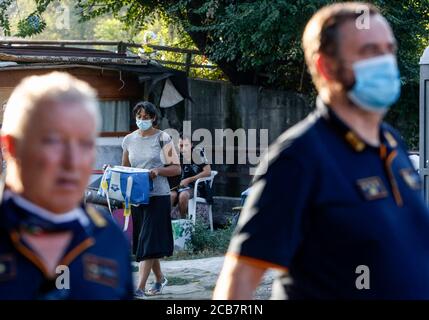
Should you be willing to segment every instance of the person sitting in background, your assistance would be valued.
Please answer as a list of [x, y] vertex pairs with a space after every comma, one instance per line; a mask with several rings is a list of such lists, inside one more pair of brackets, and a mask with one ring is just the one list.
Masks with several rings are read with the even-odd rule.
[[[181, 134], [179, 141], [179, 147], [182, 171], [180, 184], [171, 193], [171, 203], [174, 208], [178, 202], [178, 209], [180, 214], [180, 218], [185, 218], [188, 210], [188, 200], [193, 198], [195, 183], [199, 178], [209, 177], [211, 174], [211, 167], [206, 158], [203, 149], [194, 149], [190, 138]], [[198, 188], [199, 188], [198, 192], [201, 193], [205, 192], [206, 184], [199, 184]]]
[[0, 299], [24, 300], [35, 299], [131, 299], [133, 288], [128, 246], [124, 236], [117, 226], [105, 218], [92, 207], [82, 205], [83, 195], [90, 176], [95, 158], [95, 140], [101, 123], [95, 91], [87, 84], [67, 74], [55, 72], [47, 75], [27, 77], [16, 87], [7, 104], [1, 134], [4, 156], [7, 164], [6, 181], [0, 185], [0, 217]]

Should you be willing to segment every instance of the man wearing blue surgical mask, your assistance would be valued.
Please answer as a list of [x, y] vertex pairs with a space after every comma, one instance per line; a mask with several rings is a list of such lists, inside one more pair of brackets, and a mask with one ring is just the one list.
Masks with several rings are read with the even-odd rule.
[[300, 123], [286, 132], [272, 145], [258, 169], [229, 248], [214, 294], [215, 299], [250, 299], [265, 271], [270, 268], [279, 270], [279, 276], [273, 284], [273, 298], [288, 299], [429, 299], [429, 215], [421, 194], [420, 180], [409, 159], [403, 141], [394, 129], [382, 121], [384, 115], [400, 96], [400, 78], [396, 58], [396, 40], [388, 23], [377, 8], [369, 4], [346, 2], [328, 6], [318, 11], [309, 22], [304, 32], [303, 43], [306, 61], [319, 94], [316, 110]]
[[[327, 45], [323, 48], [324, 52], [316, 50], [316, 43], [310, 43], [310, 38], [315, 35], [310, 32], [305, 33], [303, 41], [307, 44], [306, 56], [307, 62], [322, 101], [326, 104], [346, 123], [368, 142], [374, 145], [378, 144], [379, 126], [385, 113], [399, 99], [401, 87], [400, 78], [396, 57], [397, 44], [391, 28], [385, 18], [379, 14], [371, 14], [369, 18], [369, 28], [358, 28], [357, 19], [346, 19], [337, 30], [336, 37], [342, 40]], [[329, 32], [336, 26], [327, 26], [326, 38], [329, 38]], [[323, 46], [320, 42], [320, 50]]]

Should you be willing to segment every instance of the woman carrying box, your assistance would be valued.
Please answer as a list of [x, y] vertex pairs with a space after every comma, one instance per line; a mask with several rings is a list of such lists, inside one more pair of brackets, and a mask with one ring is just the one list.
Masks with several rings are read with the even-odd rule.
[[[148, 205], [141, 205], [137, 207], [132, 207], [132, 214], [134, 227], [133, 231], [133, 252], [139, 265], [139, 281], [135, 296], [142, 299], [147, 295], [160, 294], [167, 281], [161, 270], [160, 258], [172, 255], [174, 246], [170, 214], [170, 189], [167, 177], [180, 175], [181, 171], [179, 159], [170, 136], [162, 131], [155, 128], [159, 119], [156, 107], [151, 102], [138, 102], [132, 110], [138, 129], [125, 137], [122, 144], [123, 152], [122, 165], [150, 170], [150, 176], [153, 181], [153, 189], [150, 194], [150, 200]], [[145, 291], [146, 283], [152, 269], [157, 280], [150, 289]]]

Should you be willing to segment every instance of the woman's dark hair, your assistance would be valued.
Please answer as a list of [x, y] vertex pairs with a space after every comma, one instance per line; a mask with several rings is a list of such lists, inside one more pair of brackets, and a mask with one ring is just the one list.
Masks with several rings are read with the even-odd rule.
[[132, 111], [134, 118], [136, 118], [138, 114], [139, 114], [141, 110], [144, 110], [146, 114], [148, 114], [153, 120], [154, 118], [153, 125], [154, 126], [158, 125], [159, 121], [159, 114], [157, 109], [153, 103], [146, 101], [142, 101], [137, 103], [134, 107]]

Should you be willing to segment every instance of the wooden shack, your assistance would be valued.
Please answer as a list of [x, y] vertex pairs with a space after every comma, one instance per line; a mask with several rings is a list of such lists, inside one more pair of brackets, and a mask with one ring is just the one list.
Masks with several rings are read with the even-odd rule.
[[[129, 49], [135, 45], [118, 42], [57, 41], [0, 41], [0, 106], [5, 105], [12, 91], [23, 78], [32, 75], [39, 75], [55, 71], [67, 72], [88, 83], [97, 90], [100, 104], [100, 109], [103, 121], [100, 136], [97, 142], [97, 159], [94, 167], [95, 171], [99, 171], [104, 163], [118, 164], [120, 160], [122, 138], [136, 127], [131, 113], [132, 107], [136, 102], [143, 99], [151, 101], [159, 107], [164, 108], [175, 106], [184, 99], [189, 98], [186, 73], [177, 70], [166, 68], [152, 60], [130, 53]], [[114, 47], [114, 51], [89, 48]], [[0, 108], [0, 124], [3, 117], [3, 108]]]
[[[7, 41], [0, 43], [0, 105], [4, 105], [16, 85], [24, 78], [31, 75], [38, 75], [55, 71], [67, 72], [87, 82], [97, 90], [103, 119], [101, 137], [114, 136], [122, 136], [132, 130], [133, 124], [130, 111], [133, 104], [142, 99], [147, 99], [162, 107], [171, 107], [188, 97], [186, 73], [172, 69], [166, 68], [155, 62], [127, 52], [127, 44], [112, 42], [42, 41]], [[76, 47], [80, 45], [105, 46], [117, 45], [116, 52], [105, 50]], [[0, 110], [0, 124], [3, 116], [3, 110]]]

